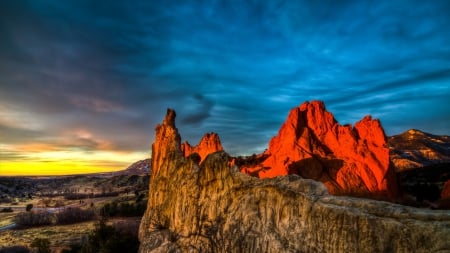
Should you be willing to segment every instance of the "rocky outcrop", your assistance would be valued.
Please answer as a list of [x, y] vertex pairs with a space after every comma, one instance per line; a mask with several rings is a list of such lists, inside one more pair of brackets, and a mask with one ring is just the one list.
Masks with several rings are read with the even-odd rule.
[[191, 157], [184, 157], [181, 151], [180, 140], [174, 121], [175, 112], [169, 110], [164, 122], [156, 128], [156, 136], [153, 148], [153, 165], [147, 210], [142, 219], [139, 233], [141, 253], [152, 252], [446, 252], [450, 251], [450, 214], [446, 212], [415, 209], [385, 202], [355, 198], [331, 196], [322, 183], [292, 175], [268, 179], [260, 179], [240, 173], [236, 166], [230, 167], [230, 158], [225, 152], [217, 152], [208, 156], [200, 164]]
[[200, 160], [203, 161], [206, 157], [208, 155], [215, 152], [224, 150], [223, 149], [220, 139], [217, 133], [208, 133], [204, 135], [197, 146], [192, 147], [187, 141], [181, 144], [181, 150], [184, 156], [187, 157], [194, 153], [196, 153], [200, 156]]
[[444, 184], [443, 188], [441, 192], [441, 199], [446, 199], [450, 200], [450, 180], [447, 180]]
[[169, 159], [172, 157], [168, 157], [168, 154], [171, 154], [175, 157], [181, 154], [180, 146], [181, 140], [178, 130], [175, 126], [175, 121], [176, 113], [173, 109], [168, 109], [166, 116], [162, 123], [156, 126], [155, 142], [152, 145], [152, 174], [152, 179], [155, 174], [158, 174], [158, 171], [163, 163], [165, 159]]
[[256, 174], [261, 178], [267, 178], [290, 174], [297, 174], [305, 178], [310, 178], [324, 183], [332, 194], [343, 195], [365, 196], [394, 199], [397, 193], [395, 174], [390, 167], [389, 156], [389, 150], [386, 145], [386, 137], [379, 121], [367, 116], [353, 126], [349, 125], [340, 126], [331, 113], [326, 111], [324, 103], [320, 101], [304, 102], [301, 106], [291, 110], [287, 119], [280, 129], [278, 134], [270, 141], [268, 150], [263, 154], [268, 158], [256, 166], [242, 167], [242, 171], [249, 174]]
[[416, 168], [438, 164], [445, 163], [450, 163], [450, 136], [442, 135], [442, 136], [426, 133], [415, 129], [411, 129], [401, 134], [389, 137], [388, 142], [390, 150], [391, 161], [394, 163], [395, 169], [399, 172]]

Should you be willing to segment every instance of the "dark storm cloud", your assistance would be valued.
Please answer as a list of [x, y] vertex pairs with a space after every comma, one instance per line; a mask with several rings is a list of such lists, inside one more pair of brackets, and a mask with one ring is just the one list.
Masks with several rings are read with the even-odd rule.
[[213, 102], [207, 99], [202, 95], [201, 94], [197, 94], [193, 97], [193, 101], [187, 103], [183, 105], [183, 110], [184, 114], [182, 118], [181, 117], [181, 122], [185, 124], [191, 124], [195, 125], [201, 123], [210, 117], [210, 112], [213, 106]]
[[[328, 109], [343, 123], [354, 123], [368, 113], [380, 118], [388, 134], [395, 134], [413, 127], [440, 134], [450, 134], [449, 70], [450, 62], [450, 3], [446, 1], [211, 1], [206, 3], [178, 1], [151, 2], [99, 1], [3, 1], [0, 7], [0, 115], [14, 121], [26, 112], [26, 121], [16, 128], [0, 128], [5, 143], [26, 139], [35, 142], [64, 138], [83, 149], [149, 150], [155, 125], [161, 121], [167, 108], [176, 108], [178, 117], [177, 123], [183, 137], [195, 144], [205, 132], [214, 131], [219, 133], [226, 149], [233, 154], [261, 152], [281, 125], [290, 109], [307, 100], [317, 99], [325, 101]], [[68, 133], [83, 129], [92, 133], [92, 139], [76, 139]]]

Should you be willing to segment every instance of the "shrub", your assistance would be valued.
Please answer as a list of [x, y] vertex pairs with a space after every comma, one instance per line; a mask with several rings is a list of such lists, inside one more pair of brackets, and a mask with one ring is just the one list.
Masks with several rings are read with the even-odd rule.
[[139, 246], [139, 242], [137, 236], [130, 233], [117, 230], [112, 226], [106, 224], [106, 220], [103, 216], [96, 225], [94, 230], [89, 234], [87, 241], [84, 242], [82, 246], [81, 252], [88, 253], [107, 252], [112, 253], [131, 252], [129, 253], [138, 252]]
[[44, 238], [35, 238], [32, 242], [30, 246], [33, 248], [36, 248], [37, 253], [51, 253], [50, 246], [50, 242], [48, 239]]
[[81, 252], [82, 246], [79, 244], [72, 244], [69, 249], [64, 249], [60, 252], [63, 253], [76, 253]]
[[118, 204], [117, 202], [107, 203], [100, 209], [101, 215], [111, 217], [115, 216], [128, 217], [142, 216], [144, 213], [146, 209], [146, 201], [141, 201], [137, 203], [130, 203], [126, 202]]
[[53, 219], [53, 215], [52, 214], [45, 211], [40, 211], [42, 212], [30, 212], [20, 213], [15, 216], [14, 221], [19, 227], [42, 226], [45, 225], [49, 225], [51, 224]]
[[13, 212], [13, 211], [11, 207], [6, 207], [8, 208], [3, 208], [0, 212], [6, 213], [7, 212]]
[[0, 249], [0, 253], [29, 253], [30, 251], [27, 247], [21, 246], [10, 246], [12, 247], [8, 247], [2, 248]]
[[56, 214], [56, 223], [59, 224], [69, 224], [86, 221], [91, 220], [96, 217], [95, 216], [95, 212], [91, 209], [84, 210], [77, 207], [73, 208], [68, 208]]

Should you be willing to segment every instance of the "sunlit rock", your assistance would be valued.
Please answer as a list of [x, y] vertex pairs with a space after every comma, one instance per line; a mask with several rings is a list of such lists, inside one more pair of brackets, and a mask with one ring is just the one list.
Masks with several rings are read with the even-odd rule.
[[[180, 137], [174, 123], [175, 113], [169, 110], [164, 122], [156, 128], [156, 136], [153, 148], [153, 167], [147, 209], [140, 226], [140, 253], [155, 252], [403, 252], [450, 252], [450, 213], [446, 211], [434, 211], [407, 207], [386, 202], [357, 198], [332, 196], [322, 183], [292, 175], [267, 179], [260, 179], [240, 173], [236, 165], [230, 166], [232, 160], [224, 151], [211, 154], [200, 164], [190, 157], [184, 157], [180, 145]], [[322, 151], [327, 155], [329, 151], [323, 147]], [[322, 132], [326, 133], [328, 129], [324, 127]], [[320, 145], [315, 142], [310, 145]]]
[[353, 126], [349, 125], [340, 125], [331, 113], [326, 111], [324, 103], [320, 101], [306, 102], [290, 111], [287, 119], [280, 129], [277, 135], [270, 141], [268, 150], [264, 154], [268, 157], [263, 162], [254, 166], [242, 166], [242, 172], [255, 175], [261, 178], [267, 178], [290, 174], [297, 174], [305, 178], [310, 178], [323, 182], [332, 194], [363, 196], [394, 199], [397, 194], [396, 180], [389, 161], [389, 150], [386, 144], [386, 137], [379, 121], [367, 116]]

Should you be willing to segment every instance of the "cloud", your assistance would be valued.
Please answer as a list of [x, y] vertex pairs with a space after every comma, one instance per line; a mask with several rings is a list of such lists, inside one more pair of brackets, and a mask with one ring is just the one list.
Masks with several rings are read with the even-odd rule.
[[185, 114], [181, 117], [181, 123], [188, 125], [195, 125], [200, 124], [204, 121], [210, 117], [210, 113], [213, 108], [214, 103], [206, 98], [200, 94], [195, 94], [192, 99], [190, 99], [183, 105], [182, 110]]
[[42, 135], [42, 132], [18, 127], [14, 127], [0, 123], [0, 132], [1, 134], [0, 143], [15, 143], [29, 141], [30, 139], [37, 138]]
[[[262, 151], [285, 119], [289, 110], [307, 100], [319, 99], [325, 101], [328, 108], [341, 123], [353, 123], [369, 113], [381, 119], [388, 133], [396, 133], [405, 128], [420, 128], [426, 131], [449, 134], [450, 105], [446, 98], [450, 95], [449, 80], [450, 50], [449, 1], [376, 1], [260, 1], [233, 1], [137, 3], [112, 2], [107, 5], [83, 0], [34, 2], [18, 1], [0, 3], [0, 112], [3, 119], [0, 125], [3, 144], [48, 145], [47, 149], [87, 151], [92, 152], [110, 150], [121, 152], [146, 151], [150, 149], [155, 125], [162, 121], [166, 108], [176, 108], [178, 116], [177, 123], [183, 137], [196, 144], [205, 132], [218, 131], [225, 148], [232, 154], [248, 154]], [[76, 136], [76, 129], [85, 129], [91, 136]]]
[[120, 110], [123, 108], [119, 105], [113, 103], [100, 98], [87, 97], [77, 95], [79, 96], [69, 96], [69, 99], [70, 103], [79, 108], [80, 108], [96, 112], [115, 112]]

